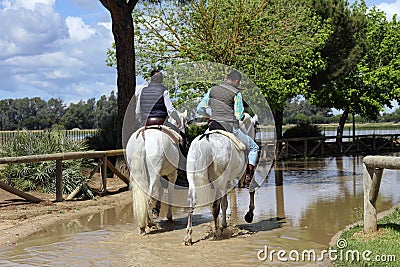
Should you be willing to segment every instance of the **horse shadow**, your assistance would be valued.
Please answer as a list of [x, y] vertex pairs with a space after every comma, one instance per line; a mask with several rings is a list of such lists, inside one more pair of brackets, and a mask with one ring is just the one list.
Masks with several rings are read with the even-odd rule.
[[[182, 230], [182, 229], [186, 229], [187, 225], [188, 219], [187, 217], [177, 217], [179, 218], [174, 218], [172, 222], [166, 219], [156, 220], [154, 222], [156, 225], [156, 227], [151, 229], [148, 233], [145, 234], [150, 235], [151, 235], [168, 232]], [[193, 217], [193, 226], [195, 226], [205, 224], [210, 222], [213, 220], [212, 216], [207, 216], [200, 214], [194, 214]]]
[[[205, 227], [205, 235], [197, 240], [194, 240], [193, 243], [194, 244], [207, 240], [214, 241], [236, 238], [240, 236], [243, 236], [255, 234], [261, 232], [271, 231], [275, 229], [281, 228], [284, 223], [285, 223], [284, 218], [280, 218], [278, 217], [262, 220], [255, 223], [246, 224], [232, 224], [228, 222], [228, 226], [222, 229], [221, 235], [219, 237], [215, 237], [214, 228], [213, 216], [208, 216], [197, 214], [193, 214], [193, 226], [197, 226], [201, 225]], [[187, 217], [180, 218], [176, 218], [172, 221], [164, 220], [158, 220], [156, 228], [147, 233], [147, 235], [153, 235], [161, 233], [169, 232], [186, 229], [187, 225]]]
[[247, 224], [242, 224], [238, 225], [238, 227], [249, 232], [250, 233], [254, 234], [254, 233], [270, 231], [276, 229], [281, 228], [283, 224], [285, 224], [286, 223], [285, 218], [275, 217], [273, 218], [267, 219], [259, 221], [259, 222]]

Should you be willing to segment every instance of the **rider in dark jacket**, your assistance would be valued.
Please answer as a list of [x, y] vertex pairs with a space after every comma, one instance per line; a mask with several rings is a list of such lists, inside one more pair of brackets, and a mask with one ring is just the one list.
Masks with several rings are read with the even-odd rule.
[[163, 125], [165, 122], [168, 116], [172, 117], [176, 122], [179, 128], [182, 126], [178, 114], [176, 110], [173, 106], [167, 88], [163, 84], [163, 77], [162, 73], [158, 70], [153, 70], [151, 73], [151, 79], [149, 85], [143, 89], [138, 99], [136, 107], [136, 116], [140, 118], [138, 118], [141, 126], [158, 125]]

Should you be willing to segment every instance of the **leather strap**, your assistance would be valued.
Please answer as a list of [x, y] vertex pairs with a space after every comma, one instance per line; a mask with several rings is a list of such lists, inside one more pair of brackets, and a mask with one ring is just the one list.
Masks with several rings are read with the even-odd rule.
[[149, 125], [151, 126], [146, 126], [139, 129], [137, 132], [136, 138], [141, 134], [143, 139], [145, 140], [145, 136], [144, 134], [146, 129], [154, 129], [159, 130], [165, 134], [177, 145], [181, 144], [182, 142], [182, 137], [172, 129], [170, 127], [163, 125]]

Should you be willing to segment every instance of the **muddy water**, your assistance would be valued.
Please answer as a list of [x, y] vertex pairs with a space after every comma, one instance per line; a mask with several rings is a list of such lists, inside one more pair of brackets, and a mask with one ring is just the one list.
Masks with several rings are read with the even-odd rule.
[[[186, 219], [186, 210], [182, 208], [175, 208], [174, 213], [175, 219], [174, 223], [168, 223], [164, 218], [158, 219], [159, 229], [145, 236], [137, 236], [137, 227], [132, 218], [132, 207], [128, 205], [57, 225], [35, 235], [14, 247], [0, 251], [0, 266], [186, 266], [247, 266], [294, 265], [301, 266], [316, 265], [316, 261], [280, 262], [275, 258], [259, 259], [266, 255], [258, 252], [267, 248], [269, 252], [282, 249], [288, 253], [292, 251], [315, 250], [317, 254], [328, 247], [328, 243], [334, 234], [349, 224], [362, 219], [363, 207], [362, 174], [362, 157], [333, 157], [303, 161], [288, 161], [283, 163], [284, 186], [275, 186], [274, 174], [257, 190], [255, 198], [255, 218], [252, 224], [245, 223], [243, 217], [247, 210], [248, 202], [248, 192], [243, 189], [236, 189], [229, 194], [229, 225], [222, 240], [214, 240], [210, 235], [212, 217], [208, 207], [200, 208], [195, 211], [193, 237], [195, 244], [191, 247], [185, 247], [182, 241], [185, 235]], [[386, 210], [400, 201], [400, 172], [385, 169], [377, 205], [378, 211]], [[256, 175], [263, 175], [263, 169], [260, 165]], [[177, 191], [177, 197], [185, 197], [185, 192]]]

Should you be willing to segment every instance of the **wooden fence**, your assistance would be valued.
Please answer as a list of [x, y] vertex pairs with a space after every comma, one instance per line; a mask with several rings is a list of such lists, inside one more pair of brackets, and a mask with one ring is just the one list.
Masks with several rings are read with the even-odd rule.
[[380, 156], [366, 156], [363, 160], [364, 165], [363, 176], [364, 203], [364, 232], [372, 232], [377, 231], [377, 219], [376, 202], [382, 178], [383, 170], [386, 169], [400, 169], [400, 157]]
[[[73, 140], [81, 141], [88, 137], [95, 135], [98, 131], [97, 129], [86, 129], [84, 130], [62, 130], [52, 131], [59, 135], [63, 135], [68, 137], [72, 139]], [[23, 130], [19, 131], [0, 131], [0, 146], [5, 144], [11, 140], [19, 135], [19, 134], [27, 132], [32, 135], [40, 136], [44, 135], [48, 133], [48, 131], [40, 130]]]
[[[62, 201], [63, 197], [62, 165], [62, 160], [69, 160], [87, 158], [95, 159], [96, 158], [100, 159], [100, 161], [90, 174], [88, 180], [100, 169], [101, 171], [101, 191], [106, 193], [106, 189], [107, 167], [118, 177], [128, 185], [129, 185], [129, 178], [117, 170], [111, 162], [106, 158], [113, 156], [120, 156], [124, 155], [124, 150], [120, 149], [121, 150], [95, 151], [75, 152], [35, 155], [15, 157], [6, 157], [0, 158], [0, 164], [26, 163], [56, 160], [56, 201]], [[0, 181], [0, 188], [33, 202], [41, 202], [42, 200], [17, 189], [11, 187]], [[81, 187], [78, 187], [69, 195], [67, 199], [72, 199], [80, 191]]]
[[281, 143], [282, 150], [278, 158], [284, 159], [294, 157], [304, 157], [334, 155], [354, 154], [367, 153], [372, 154], [387, 152], [395, 152], [400, 151], [400, 141], [399, 134], [374, 134], [370, 135], [359, 135], [354, 137], [350, 136], [343, 136], [343, 140], [347, 139], [353, 141], [347, 141], [337, 142], [337, 136], [308, 137], [306, 138], [291, 138], [279, 140], [277, 141]]

